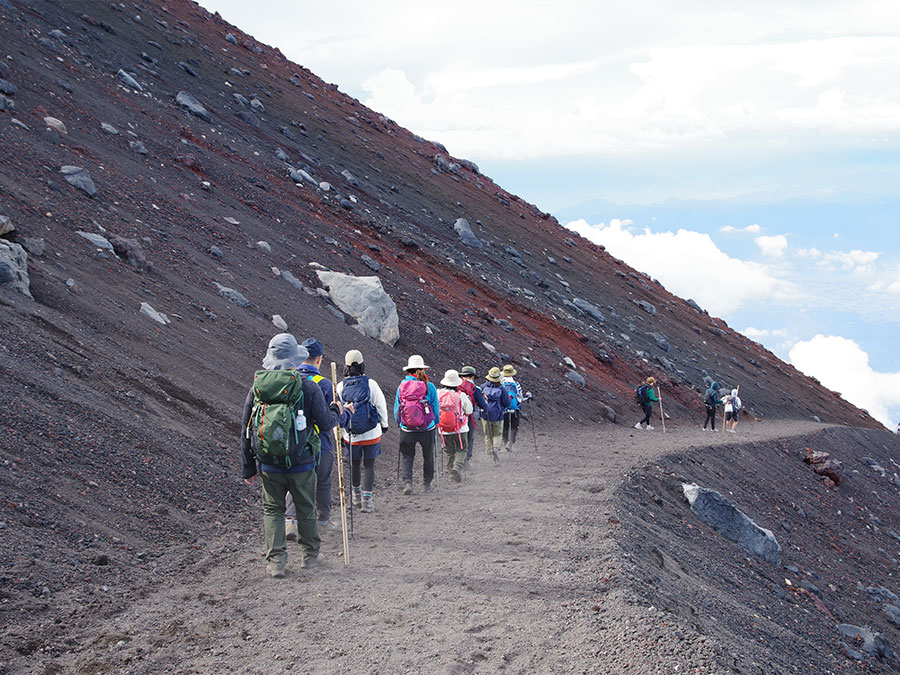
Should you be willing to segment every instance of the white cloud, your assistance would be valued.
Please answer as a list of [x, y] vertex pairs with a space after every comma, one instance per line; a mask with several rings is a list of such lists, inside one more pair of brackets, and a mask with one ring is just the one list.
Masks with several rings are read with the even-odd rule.
[[754, 241], [764, 256], [772, 258], [778, 258], [783, 256], [788, 246], [787, 238], [783, 235], [774, 235], [770, 236], [758, 236]]
[[718, 248], [709, 235], [682, 229], [675, 232], [653, 232], [648, 228], [637, 232], [629, 227], [630, 222], [613, 219], [608, 225], [602, 224], [591, 226], [584, 219], [568, 223], [566, 227], [605, 247], [610, 254], [623, 260], [632, 267], [650, 274], [661, 281], [668, 290], [682, 297], [693, 299], [712, 314], [722, 316], [746, 304], [759, 300], [790, 302], [799, 297], [799, 291], [794, 285], [778, 278], [768, 266], [732, 258]]
[[773, 337], [784, 337], [788, 334], [786, 330], [782, 329], [758, 329], [751, 326], [741, 331], [743, 334], [754, 341], [760, 341], [764, 338]]
[[866, 268], [877, 260], [881, 254], [878, 252], [857, 250], [845, 251], [835, 251], [827, 252], [822, 255], [822, 263], [831, 268], [835, 268], [839, 267], [846, 271], [853, 271]]
[[743, 232], [751, 234], [759, 234], [761, 231], [761, 227], [757, 224], [752, 224], [742, 228], [737, 228], [733, 226], [724, 226], [720, 228], [720, 231], [726, 233], [739, 233]]
[[810, 340], [798, 342], [789, 352], [790, 362], [801, 371], [816, 378], [826, 387], [840, 392], [846, 400], [868, 411], [873, 417], [887, 426], [893, 428], [890, 410], [900, 408], [900, 373], [884, 373], [873, 370], [869, 363], [869, 356], [855, 341], [837, 336], [817, 335]]

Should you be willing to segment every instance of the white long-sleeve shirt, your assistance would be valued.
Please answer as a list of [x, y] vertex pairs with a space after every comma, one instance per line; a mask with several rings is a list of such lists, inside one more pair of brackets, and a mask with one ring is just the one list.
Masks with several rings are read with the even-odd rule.
[[[361, 434], [353, 434], [351, 440], [349, 432], [345, 429], [341, 427], [341, 433], [343, 440], [352, 442], [353, 445], [367, 441], [373, 441], [379, 439], [382, 435], [383, 431], [389, 427], [387, 407], [385, 396], [377, 383], [374, 379], [369, 378], [370, 401], [377, 411], [379, 423], [371, 430]], [[342, 395], [344, 381], [337, 384], [338, 397]]]

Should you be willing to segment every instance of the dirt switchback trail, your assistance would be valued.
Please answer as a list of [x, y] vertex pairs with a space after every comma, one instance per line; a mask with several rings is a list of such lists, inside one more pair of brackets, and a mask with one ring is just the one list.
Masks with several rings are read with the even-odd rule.
[[[637, 604], [626, 588], [616, 587], [623, 555], [610, 533], [618, 522], [611, 495], [625, 473], [663, 455], [696, 446], [752, 442], [817, 431], [823, 426], [807, 422], [745, 423], [738, 435], [702, 433], [697, 429], [672, 429], [666, 434], [605, 426], [596, 431], [538, 432], [536, 455], [529, 427], [524, 426], [515, 453], [496, 468], [479, 452], [465, 484], [456, 487], [443, 479], [438, 493], [422, 494], [420, 479], [413, 496], [401, 497], [393, 483], [393, 450], [379, 459], [375, 514], [357, 514], [349, 569], [341, 563], [339, 533], [327, 535], [322, 546], [329, 563], [310, 572], [299, 568], [299, 552], [292, 547], [285, 579], [266, 578], [260, 512], [247, 515], [256, 532], [225, 523], [214, 541], [176, 574], [116, 617], [73, 637], [84, 647], [61, 657], [53, 665], [65, 671], [94, 672], [429, 672], [452, 673], [528, 672], [717, 672], [715, 649], [700, 635], [674, 646], [664, 617]], [[596, 602], [605, 593], [603, 612]]]

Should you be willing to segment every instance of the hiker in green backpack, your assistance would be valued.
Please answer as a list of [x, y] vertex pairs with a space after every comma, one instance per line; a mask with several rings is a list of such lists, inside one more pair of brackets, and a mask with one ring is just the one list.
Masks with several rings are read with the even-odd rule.
[[319, 557], [320, 540], [316, 519], [316, 469], [320, 445], [319, 434], [327, 434], [334, 426], [341, 412], [340, 402], [335, 402], [329, 409], [320, 386], [296, 370], [308, 356], [308, 351], [291, 334], [281, 333], [271, 338], [260, 370], [256, 371], [253, 384], [244, 403], [241, 436], [242, 478], [249, 487], [254, 485], [257, 471], [261, 477], [268, 574], [273, 577], [283, 577], [287, 559], [285, 528], [286, 494], [291, 493], [296, 510], [298, 532], [297, 540], [301, 550], [301, 568], [316, 567], [321, 561]]

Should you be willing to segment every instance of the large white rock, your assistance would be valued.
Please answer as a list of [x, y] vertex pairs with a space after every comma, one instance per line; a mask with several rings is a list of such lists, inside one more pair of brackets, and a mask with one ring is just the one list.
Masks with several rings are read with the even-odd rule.
[[337, 272], [317, 270], [316, 272], [322, 284], [328, 288], [329, 297], [336, 306], [358, 322], [360, 332], [369, 337], [375, 338], [392, 346], [399, 340], [399, 320], [395, 303], [384, 290], [380, 280], [377, 276], [357, 277]]

